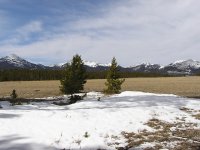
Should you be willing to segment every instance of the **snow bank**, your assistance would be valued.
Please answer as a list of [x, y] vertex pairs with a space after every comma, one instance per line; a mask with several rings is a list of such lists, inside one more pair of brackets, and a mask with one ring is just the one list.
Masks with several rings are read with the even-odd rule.
[[[125, 140], [121, 134], [122, 131], [131, 132], [138, 132], [144, 129], [150, 131], [154, 130], [145, 124], [148, 120], [155, 117], [161, 120], [171, 122], [175, 121], [177, 117], [186, 117], [186, 121], [191, 122], [191, 121], [197, 123], [200, 127], [200, 122], [196, 120], [186, 113], [180, 110], [181, 107], [187, 107], [199, 110], [200, 100], [189, 99], [178, 97], [174, 95], [157, 94], [127, 91], [117, 95], [107, 97], [100, 93], [96, 92], [90, 92], [85, 99], [74, 104], [66, 106], [58, 106], [54, 105], [50, 102], [36, 103], [36, 102], [20, 106], [10, 106], [8, 102], [0, 102], [3, 109], [0, 109], [0, 149], [13, 150], [11, 149], [20, 150], [24, 150], [28, 148], [29, 150], [52, 149], [99, 149], [97, 148], [113, 150], [117, 146], [126, 146]], [[115, 145], [116, 140], [118, 141], [119, 145]], [[98, 101], [98, 97], [102, 98]]]

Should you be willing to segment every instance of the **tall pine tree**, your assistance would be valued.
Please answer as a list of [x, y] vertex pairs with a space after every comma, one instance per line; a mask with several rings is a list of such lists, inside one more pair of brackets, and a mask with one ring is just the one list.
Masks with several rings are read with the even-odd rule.
[[66, 66], [65, 73], [66, 71], [65, 75], [64, 79], [63, 79], [60, 81], [61, 83], [60, 89], [62, 93], [66, 94], [70, 94], [71, 96], [75, 93], [78, 93], [84, 90], [84, 85], [86, 82], [86, 70], [84, 66], [84, 64], [81, 58], [81, 56], [77, 55], [75, 55], [72, 60], [70, 64], [69, 62]]
[[105, 84], [107, 87], [104, 91], [105, 93], [110, 94], [116, 94], [120, 92], [122, 83], [126, 80], [124, 79], [119, 79], [119, 68], [117, 64], [117, 62], [115, 58], [115, 56], [112, 60], [112, 61], [111, 65], [107, 74], [107, 80]]

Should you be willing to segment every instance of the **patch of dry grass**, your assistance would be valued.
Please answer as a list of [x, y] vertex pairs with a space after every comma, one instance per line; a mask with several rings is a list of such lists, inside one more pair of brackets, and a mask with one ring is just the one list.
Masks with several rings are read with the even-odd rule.
[[50, 96], [57, 96], [60, 94], [59, 89], [59, 81], [18, 81], [14, 82], [0, 82], [0, 97], [2, 97], [9, 96], [12, 90], [15, 89], [18, 95], [18, 97], [27, 98], [34, 98], [38, 97], [38, 98]]
[[[200, 77], [164, 77], [160, 78], [127, 78], [122, 87], [122, 91], [128, 90], [133, 91], [140, 91], [156, 93], [174, 94], [182, 96], [191, 97], [200, 97]], [[38, 97], [38, 98], [50, 96], [56, 96], [60, 95], [59, 87], [61, 82], [57, 81], [21, 81], [19, 82], [0, 82], [0, 97], [7, 96], [9, 96], [12, 90], [15, 89], [20, 97], [27, 98], [31, 98]], [[85, 86], [85, 91], [102, 91], [105, 87], [104, 82], [105, 84], [105, 79], [97, 79], [93, 80], [88, 80], [88, 81]]]
[[[137, 133], [129, 132], [131, 133], [126, 132], [122, 132], [122, 134], [125, 138], [127, 143], [127, 146], [123, 148], [121, 147], [117, 149], [123, 149], [125, 150], [131, 148], [135, 148], [145, 143], [153, 143], [156, 145], [153, 147], [148, 147], [144, 149], [147, 150], [156, 150], [164, 148], [164, 149], [177, 150], [199, 150], [200, 148], [200, 129], [195, 128], [197, 124], [188, 123], [184, 122], [170, 123], [164, 122], [154, 118], [150, 120], [145, 124], [156, 130], [155, 132], [149, 132], [146, 130], [140, 131], [142, 132]], [[173, 126], [174, 130], [170, 130]]]
[[194, 117], [199, 120], [200, 120], [200, 113], [198, 114], [193, 115], [193, 117]]
[[199, 114], [200, 110], [195, 110], [184, 107], [183, 107], [181, 108], [180, 109], [180, 110], [185, 111], [185, 112], [190, 114], [190, 115], [196, 119], [200, 120], [200, 112]]

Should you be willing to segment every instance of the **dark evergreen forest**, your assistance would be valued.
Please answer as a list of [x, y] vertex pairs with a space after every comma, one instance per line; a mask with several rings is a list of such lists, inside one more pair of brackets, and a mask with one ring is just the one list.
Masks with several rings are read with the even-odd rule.
[[[17, 69], [15, 70], [0, 70], [0, 81], [29, 81], [48, 80], [59, 80], [63, 78], [65, 74], [65, 70], [31, 70], [21, 69]], [[125, 78], [142, 77], [166, 77], [171, 76], [166, 74], [153, 73], [149, 73], [133, 72], [121, 72], [119, 73], [121, 78]], [[105, 79], [106, 77], [107, 71], [98, 71], [94, 72], [87, 72], [87, 79]]]

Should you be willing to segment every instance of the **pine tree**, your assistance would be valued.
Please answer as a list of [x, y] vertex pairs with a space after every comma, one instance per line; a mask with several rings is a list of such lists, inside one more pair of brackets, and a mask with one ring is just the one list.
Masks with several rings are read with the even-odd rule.
[[120, 92], [122, 83], [126, 80], [124, 79], [119, 79], [119, 68], [117, 64], [117, 62], [115, 58], [115, 56], [112, 60], [112, 61], [111, 65], [107, 74], [107, 82], [105, 84], [107, 87], [108, 88], [104, 90], [105, 93], [110, 94], [116, 94]]
[[74, 93], [78, 93], [84, 90], [84, 85], [86, 82], [86, 70], [84, 66], [84, 64], [81, 58], [81, 56], [77, 55], [75, 55], [72, 60], [70, 64], [69, 62], [66, 66], [65, 73], [65, 75], [64, 79], [59, 82], [61, 82], [61, 86], [60, 89], [62, 93], [66, 94], [70, 94], [72, 99], [74, 97], [72, 96]]
[[21, 105], [22, 104], [20, 99], [17, 98], [17, 94], [15, 89], [13, 89], [13, 90], [10, 96], [11, 96], [11, 97], [10, 101], [12, 105]]
[[16, 99], [17, 97], [16, 90], [14, 89], [11, 94], [12, 95], [10, 95], [12, 99]]

